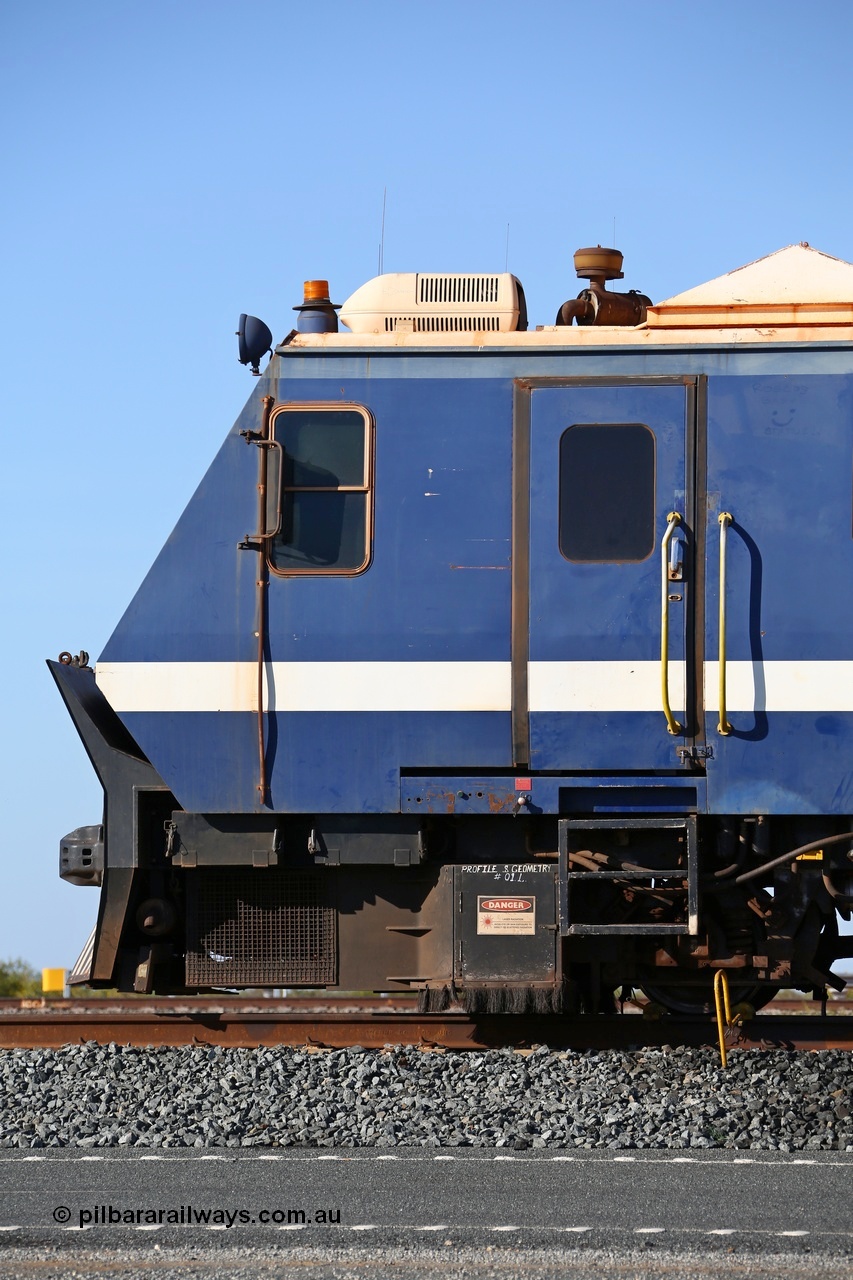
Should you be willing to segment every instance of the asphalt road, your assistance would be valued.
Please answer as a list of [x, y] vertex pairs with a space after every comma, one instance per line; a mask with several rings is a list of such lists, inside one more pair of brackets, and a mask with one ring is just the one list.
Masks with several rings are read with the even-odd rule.
[[391, 1265], [411, 1276], [609, 1275], [618, 1276], [812, 1276], [819, 1257], [823, 1280], [850, 1274], [853, 1264], [853, 1153], [817, 1153], [812, 1156], [740, 1152], [543, 1152], [506, 1154], [492, 1150], [301, 1151], [85, 1152], [67, 1149], [40, 1153], [7, 1152], [0, 1156], [0, 1273], [24, 1276], [82, 1274], [266, 1275], [296, 1269], [304, 1277], [386, 1276]]

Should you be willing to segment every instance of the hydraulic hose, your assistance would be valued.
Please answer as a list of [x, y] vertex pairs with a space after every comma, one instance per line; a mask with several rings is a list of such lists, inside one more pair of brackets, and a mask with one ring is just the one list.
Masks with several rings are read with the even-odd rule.
[[766, 863], [759, 867], [750, 870], [736, 877], [733, 883], [740, 884], [757, 878], [778, 867], [795, 860], [801, 855], [819, 850], [827, 846], [853, 841], [853, 831], [822, 838], [799, 847]]

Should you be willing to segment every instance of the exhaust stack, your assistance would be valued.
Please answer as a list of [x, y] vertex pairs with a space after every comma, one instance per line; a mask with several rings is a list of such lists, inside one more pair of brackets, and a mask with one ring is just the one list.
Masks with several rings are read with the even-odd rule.
[[557, 313], [555, 324], [563, 327], [574, 322], [581, 325], [637, 326], [645, 321], [647, 308], [652, 305], [651, 299], [635, 290], [624, 293], [609, 291], [605, 282], [623, 278], [622, 266], [623, 256], [619, 250], [598, 246], [578, 249], [574, 256], [574, 265], [578, 278], [589, 280], [589, 287], [583, 290], [576, 299], [565, 302]]

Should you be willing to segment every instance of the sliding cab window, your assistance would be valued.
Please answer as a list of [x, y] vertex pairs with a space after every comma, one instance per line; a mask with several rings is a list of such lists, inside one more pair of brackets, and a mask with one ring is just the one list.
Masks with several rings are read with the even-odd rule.
[[269, 563], [274, 571], [284, 574], [356, 574], [366, 569], [370, 561], [372, 514], [372, 420], [367, 410], [358, 407], [288, 406], [275, 410], [271, 419], [272, 437], [280, 448], [271, 451], [273, 463], [280, 475], [277, 493], [280, 510], [275, 512], [268, 527], [279, 525], [279, 531], [270, 541]]
[[560, 441], [559, 545], [563, 556], [574, 562], [636, 562], [644, 560], [652, 553], [655, 543], [655, 441], [653, 433], [646, 425], [638, 423], [574, 424], [564, 432]]

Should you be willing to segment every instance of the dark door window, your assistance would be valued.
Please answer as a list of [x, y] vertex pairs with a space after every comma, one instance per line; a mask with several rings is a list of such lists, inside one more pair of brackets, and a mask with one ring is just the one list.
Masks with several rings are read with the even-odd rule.
[[655, 437], [646, 425], [640, 423], [575, 424], [563, 432], [560, 442], [559, 546], [563, 556], [574, 562], [636, 562], [644, 560], [652, 553], [655, 543]]

